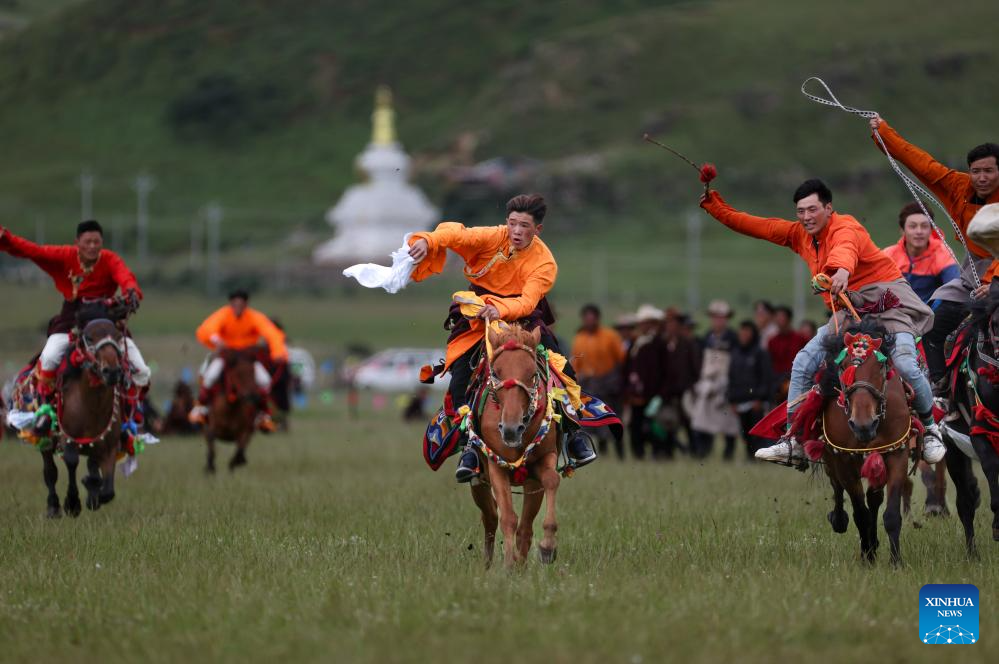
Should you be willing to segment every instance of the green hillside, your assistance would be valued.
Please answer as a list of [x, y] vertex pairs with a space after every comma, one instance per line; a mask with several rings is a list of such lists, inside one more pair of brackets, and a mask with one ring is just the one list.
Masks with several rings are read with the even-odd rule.
[[[987, 26], [999, 18], [999, 5], [983, 1], [948, 5], [926, 0], [816, 4], [788, 0], [689, 2], [639, 0], [552, 2], [417, 0], [408, 3], [151, 0], [87, 0], [38, 21], [0, 44], [0, 220], [28, 235], [44, 222], [49, 240], [65, 239], [80, 210], [79, 173], [95, 173], [94, 213], [128, 230], [134, 217], [133, 177], [143, 170], [158, 180], [151, 199], [155, 256], [157, 275], [182, 272], [192, 222], [209, 200], [226, 206], [224, 242], [234, 266], [281, 259], [296, 262], [327, 229], [321, 215], [356, 176], [352, 161], [368, 140], [373, 89], [382, 82], [394, 89], [401, 140], [423, 168], [418, 179], [439, 203], [445, 193], [440, 173], [458, 136], [471, 131], [478, 141], [475, 157], [524, 156], [543, 160], [554, 203], [546, 238], [575, 262], [567, 287], [585, 297], [592, 260], [606, 260], [613, 291], [618, 274], [630, 275], [620, 288], [681, 293], [683, 246], [677, 243], [699, 191], [690, 169], [639, 140], [646, 130], [700, 160], [715, 160], [722, 174], [716, 185], [736, 204], [762, 213], [790, 214], [789, 190], [806, 175], [822, 175], [833, 185], [839, 208], [869, 219], [880, 241], [892, 241], [894, 215], [906, 194], [870, 143], [862, 120], [807, 102], [797, 89], [807, 75], [822, 75], [848, 104], [878, 109], [909, 137], [958, 167], [968, 147], [996, 136], [993, 122], [999, 95], [989, 76], [998, 60]], [[791, 274], [786, 256], [709, 225], [703, 240], [719, 283], [753, 273], [766, 283]], [[582, 156], [589, 188], [571, 187]], [[297, 230], [298, 243], [273, 244]]]

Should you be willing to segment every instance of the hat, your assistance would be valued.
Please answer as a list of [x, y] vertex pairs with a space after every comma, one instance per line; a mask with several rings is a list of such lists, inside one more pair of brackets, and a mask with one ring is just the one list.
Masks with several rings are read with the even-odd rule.
[[663, 311], [650, 304], [642, 304], [636, 313], [637, 322], [654, 321], [664, 321], [665, 315]]
[[733, 312], [729, 304], [723, 300], [714, 300], [707, 306], [707, 312], [709, 316], [732, 317]]
[[994, 257], [999, 256], [999, 203], [993, 203], [980, 208], [971, 220], [967, 228], [967, 235], [968, 239], [988, 249]]

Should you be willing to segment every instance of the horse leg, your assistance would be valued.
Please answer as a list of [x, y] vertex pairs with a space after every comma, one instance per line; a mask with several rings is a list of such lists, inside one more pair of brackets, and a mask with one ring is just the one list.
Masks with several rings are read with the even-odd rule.
[[252, 430], [241, 433], [237, 438], [236, 443], [236, 450], [228, 465], [230, 472], [247, 463], [245, 452], [252, 434]]
[[513, 504], [508, 472], [490, 461], [487, 465], [494, 498], [497, 504], [499, 517], [499, 523], [504, 539], [504, 564], [509, 569], [518, 561], [515, 547], [515, 536], [517, 525], [517, 517]]
[[529, 553], [533, 538], [533, 524], [540, 510], [543, 497], [543, 489], [539, 483], [534, 481], [524, 483], [524, 499], [517, 532], [517, 549], [521, 561], [525, 561]]
[[990, 490], [990, 506], [993, 513], [992, 536], [994, 541], [999, 541], [999, 454], [986, 438], [977, 436], [973, 438], [975, 450], [979, 459]]
[[57, 518], [61, 517], [60, 503], [56, 490], [56, 485], [58, 477], [58, 471], [52, 451], [42, 452], [43, 464], [43, 479], [48, 489], [47, 506], [46, 516], [50, 518]]
[[887, 505], [883, 518], [884, 527], [889, 539], [891, 563], [895, 566], [901, 565], [900, 544], [900, 536], [902, 521], [900, 506], [904, 493], [908, 492], [911, 496], [912, 483], [906, 474], [908, 458], [907, 449], [887, 455], [888, 491]]
[[557, 540], [556, 536], [558, 528], [556, 517], [556, 496], [560, 483], [560, 477], [556, 469], [557, 454], [553, 452], [546, 456], [542, 461], [543, 468], [540, 474], [541, 483], [544, 489], [546, 512], [543, 524], [543, 536], [539, 546], [539, 556], [542, 563], [549, 564], [554, 562], [557, 556]]
[[857, 477], [844, 487], [850, 497], [853, 513], [853, 519], [860, 536], [861, 555], [868, 562], [873, 562], [876, 557], [876, 551], [871, 547], [870, 536], [870, 520], [869, 511], [865, 499], [865, 495], [861, 480], [858, 473]]
[[831, 525], [834, 532], [842, 534], [847, 531], [849, 523], [849, 518], [844, 509], [844, 490], [841, 484], [830, 476], [830, 481], [832, 485], [833, 489], [834, 509], [828, 513], [827, 518]]
[[484, 562], [487, 569], [491, 566], [494, 553], [495, 535], [498, 524], [497, 504], [492, 495], [490, 485], [483, 482], [477, 482], [471, 488], [472, 498], [481, 511], [481, 519], [484, 531], [484, 543], [483, 552]]
[[99, 494], [99, 500], [101, 504], [106, 504], [111, 502], [115, 497], [114, 481], [117, 458], [117, 445], [113, 445], [109, 449], [105, 449], [103, 458], [100, 460], [100, 464], [102, 479], [102, 483]]
[[215, 438], [212, 432], [206, 430], [205, 438], [207, 447], [207, 459], [205, 471], [208, 474], [213, 474], [216, 472], [215, 463]]
[[96, 510], [100, 508], [99, 492], [101, 485], [99, 462], [94, 451], [92, 449], [90, 455], [87, 459], [88, 474], [83, 478], [83, 483], [87, 491], [86, 507], [91, 510]]
[[67, 469], [68, 479], [68, 484], [66, 496], [64, 502], [64, 509], [67, 514], [76, 518], [81, 513], [82, 507], [76, 478], [76, 474], [79, 462], [79, 447], [74, 444], [70, 444], [65, 447], [63, 455], [63, 460]]
[[903, 518], [911, 516], [911, 500], [914, 488], [914, 484], [911, 478], [905, 475], [902, 486], [901, 501], [901, 513]]
[[977, 551], [975, 541], [974, 517], [980, 500], [980, 493], [975, 475], [972, 466], [972, 461], [955, 446], [949, 444], [947, 456], [947, 470], [954, 484], [956, 496], [956, 508], [965, 533], [967, 555], [971, 558], [977, 558]]
[[941, 461], [936, 464], [934, 480], [934, 488], [940, 508], [940, 516], [949, 516], [949, 509], [946, 502], [947, 484], [946, 468], [947, 460], [946, 455]]
[[870, 558], [872, 563], [876, 558], [877, 550], [879, 546], [878, 531], [878, 517], [880, 509], [885, 497], [885, 487], [880, 487], [876, 489], [867, 488], [866, 496], [868, 511], [868, 540], [872, 554]]

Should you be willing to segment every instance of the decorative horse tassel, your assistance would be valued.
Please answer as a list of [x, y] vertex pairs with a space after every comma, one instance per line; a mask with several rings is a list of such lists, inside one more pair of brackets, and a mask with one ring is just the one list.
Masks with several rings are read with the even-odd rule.
[[851, 364], [847, 369], [842, 372], [841, 379], [842, 384], [847, 387], [851, 386], [855, 382], [856, 378], [856, 365]]
[[812, 390], [801, 405], [796, 410], [794, 416], [791, 429], [792, 433], [799, 434], [804, 437], [810, 434], [814, 427], [823, 406], [823, 398], [818, 390]]
[[880, 452], [876, 451], [868, 454], [861, 468], [861, 476], [868, 481], [869, 488], [877, 489], [885, 485], [887, 480], [887, 475], [886, 466]]
[[519, 466], [513, 471], [511, 481], [513, 485], [522, 486], [528, 477], [528, 470], [526, 464]]
[[823, 456], [825, 447], [825, 442], [820, 439], [812, 439], [803, 444], [805, 453], [810, 460], [817, 463]]

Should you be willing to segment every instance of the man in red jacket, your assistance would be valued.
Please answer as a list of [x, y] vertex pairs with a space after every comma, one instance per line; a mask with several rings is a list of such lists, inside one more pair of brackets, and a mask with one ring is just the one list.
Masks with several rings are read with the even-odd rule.
[[[121, 258], [112, 251], [103, 248], [103, 229], [97, 221], [89, 220], [78, 224], [75, 245], [38, 245], [14, 234], [0, 226], [0, 250], [12, 256], [29, 259], [50, 276], [64, 300], [60, 313], [50, 320], [47, 331], [48, 337], [36, 368], [39, 397], [46, 401], [50, 399], [55, 387], [56, 372], [69, 346], [69, 333], [75, 325], [76, 314], [82, 302], [113, 297], [119, 289], [135, 308], [143, 296], [135, 277]], [[141, 390], [149, 385], [150, 371], [132, 338], [126, 337], [125, 342], [132, 383]]]

